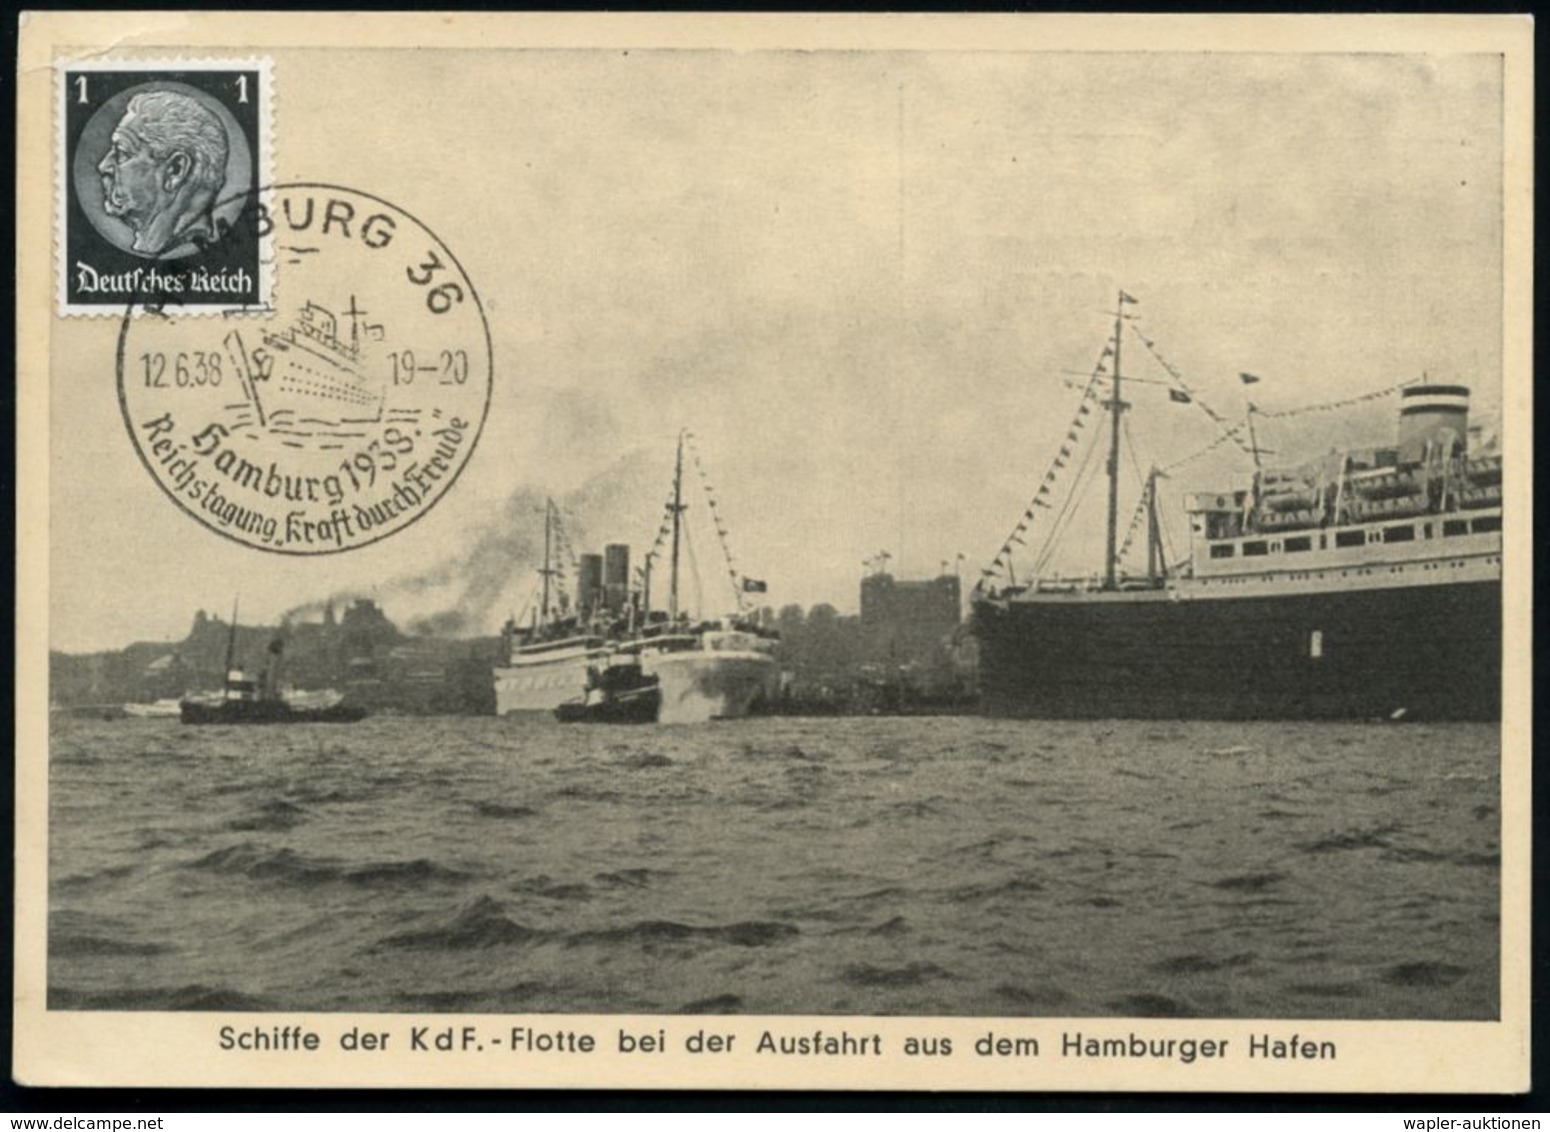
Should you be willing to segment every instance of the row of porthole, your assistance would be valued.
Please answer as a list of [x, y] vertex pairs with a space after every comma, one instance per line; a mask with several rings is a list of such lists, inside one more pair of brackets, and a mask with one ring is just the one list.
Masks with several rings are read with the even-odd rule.
[[574, 674], [555, 674], [544, 679], [530, 678], [524, 681], [512, 681], [510, 686], [516, 691], [523, 691], [556, 687], [567, 687], [577, 683]]
[[[1244, 585], [1256, 580], [1267, 582], [1276, 580], [1274, 575], [1263, 578], [1242, 578], [1202, 579], [1202, 584]], [[1285, 580], [1324, 579], [1327, 573], [1321, 571], [1316, 573], [1298, 572], [1290, 572], [1280, 576]], [[1389, 566], [1389, 572], [1396, 574], [1403, 573], [1411, 568], [1406, 565]], [[1373, 572], [1372, 568], [1359, 568], [1355, 571], [1358, 576], [1370, 576]], [[1463, 560], [1455, 560], [1449, 563], [1450, 568], [1463, 568], [1468, 564]], [[1442, 564], [1434, 563], [1428, 564], [1422, 563], [1422, 568], [1428, 570], [1440, 569]], [[1500, 560], [1498, 556], [1487, 556], [1485, 560], [1487, 564], [1498, 564]], [[1340, 570], [1340, 577], [1348, 577], [1352, 572], [1348, 570]]]
[[[1216, 544], [1211, 551], [1213, 558], [1232, 557], [1241, 549], [1243, 557], [1257, 557], [1269, 554], [1298, 553], [1311, 550], [1311, 536], [1295, 536], [1279, 542], [1267, 540], [1251, 540], [1238, 544]], [[1379, 544], [1414, 541], [1417, 527], [1412, 524], [1401, 524], [1390, 527], [1335, 531], [1335, 545], [1337, 549]], [[1443, 538], [1470, 534], [1473, 522], [1473, 533], [1483, 533], [1500, 530], [1499, 521], [1493, 524], [1490, 517], [1473, 520], [1445, 520], [1442, 531]], [[1422, 536], [1426, 539], [1434, 538], [1433, 523], [1422, 523]], [[1328, 549], [1326, 534], [1320, 533], [1318, 550]]]

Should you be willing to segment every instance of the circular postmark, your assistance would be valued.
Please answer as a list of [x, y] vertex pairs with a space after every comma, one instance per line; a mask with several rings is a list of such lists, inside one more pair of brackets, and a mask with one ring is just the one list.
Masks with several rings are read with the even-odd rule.
[[493, 387], [489, 329], [477, 293], [453, 253], [408, 212], [366, 192], [316, 182], [271, 186], [250, 195], [225, 239], [254, 239], [274, 266], [273, 304], [189, 314], [179, 298], [228, 283], [195, 257], [141, 275], [141, 301], [130, 305], [120, 331], [117, 355], [118, 394], [125, 423], [143, 465], [170, 499], [211, 531], [260, 550], [293, 555], [333, 554], [377, 542], [417, 521], [451, 488], [476, 447]]

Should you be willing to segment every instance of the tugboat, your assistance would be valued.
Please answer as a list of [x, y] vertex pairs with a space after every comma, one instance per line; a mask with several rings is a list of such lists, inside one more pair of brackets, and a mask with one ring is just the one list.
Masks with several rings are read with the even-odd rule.
[[197, 699], [186, 696], [179, 704], [180, 717], [183, 724], [237, 724], [352, 723], [366, 718], [365, 708], [339, 703], [330, 703], [317, 706], [298, 706], [288, 701], [278, 690], [278, 676], [285, 643], [278, 636], [268, 646], [269, 658], [264, 679], [260, 682], [248, 678], [243, 670], [235, 665], [235, 649], [237, 626], [237, 610], [234, 606], [226, 657], [224, 691], [219, 699]]
[[616, 654], [605, 667], [589, 669], [586, 690], [581, 697], [561, 704], [554, 710], [555, 718], [564, 723], [654, 723], [657, 719], [662, 697], [658, 678], [643, 673], [638, 652]]

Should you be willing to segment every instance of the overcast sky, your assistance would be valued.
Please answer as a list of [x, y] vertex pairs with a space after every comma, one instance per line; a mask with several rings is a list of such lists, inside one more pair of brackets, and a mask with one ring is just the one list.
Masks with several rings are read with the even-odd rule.
[[[198, 606], [224, 614], [240, 591], [245, 620], [269, 620], [312, 599], [345, 592], [377, 597], [396, 621], [461, 609], [471, 631], [492, 632], [528, 598], [546, 493], [570, 507], [583, 550], [617, 539], [645, 549], [656, 531], [680, 426], [694, 430], [741, 568], [769, 583], [768, 601], [855, 609], [862, 559], [885, 547], [902, 576], [927, 576], [962, 552], [970, 578], [991, 559], [1037, 487], [1078, 403], [1070, 371], [1090, 371], [1110, 331], [1117, 288], [1136, 296], [1140, 325], [1212, 406], [1242, 413], [1241, 370], [1261, 376], [1253, 396], [1268, 412], [1361, 393], [1425, 375], [1471, 385], [1479, 416], [1501, 405], [1501, 65], [1495, 56], [621, 52], [400, 52], [346, 56], [276, 51], [276, 178], [322, 180], [371, 191], [410, 210], [457, 254], [485, 301], [495, 352], [495, 395], [482, 439], [458, 486], [421, 521], [382, 544], [331, 558], [295, 560], [239, 547], [208, 532], [166, 500], [138, 464], [111, 393], [112, 320], [55, 349], [51, 644], [72, 652], [182, 636]], [[1352, 413], [1267, 422], [1260, 440], [1287, 459], [1393, 435], [1393, 400]], [[1133, 432], [1143, 462], [1169, 463], [1211, 441], [1212, 422], [1153, 387], [1135, 386]], [[1182, 492], [1242, 476], [1227, 448], [1164, 489], [1175, 531]], [[718, 553], [702, 525], [695, 545], [710, 608], [727, 604]], [[1164, 376], [1134, 339], [1126, 347], [1126, 372]], [[1071, 566], [1096, 569], [1078, 537]]]

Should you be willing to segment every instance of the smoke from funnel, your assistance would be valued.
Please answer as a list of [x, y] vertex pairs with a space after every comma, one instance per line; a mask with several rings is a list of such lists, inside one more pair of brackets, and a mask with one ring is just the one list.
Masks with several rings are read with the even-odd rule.
[[[414, 596], [447, 589], [453, 594], [442, 608], [408, 622], [411, 634], [445, 636], [492, 633], [512, 610], [499, 608], [502, 597], [520, 589], [525, 594], [534, 572], [542, 565], [546, 494], [528, 487], [512, 491], [489, 521], [472, 535], [471, 544], [425, 570], [375, 585], [373, 595], [391, 617], [394, 596]], [[653, 528], [669, 471], [660, 454], [642, 449], [629, 453], [558, 500], [571, 551], [577, 554], [591, 545], [592, 531], [623, 539]], [[286, 615], [296, 620], [318, 617], [332, 600], [341, 611], [357, 593], [346, 592], [298, 605]], [[573, 562], [556, 555], [556, 565], [576, 598]]]

